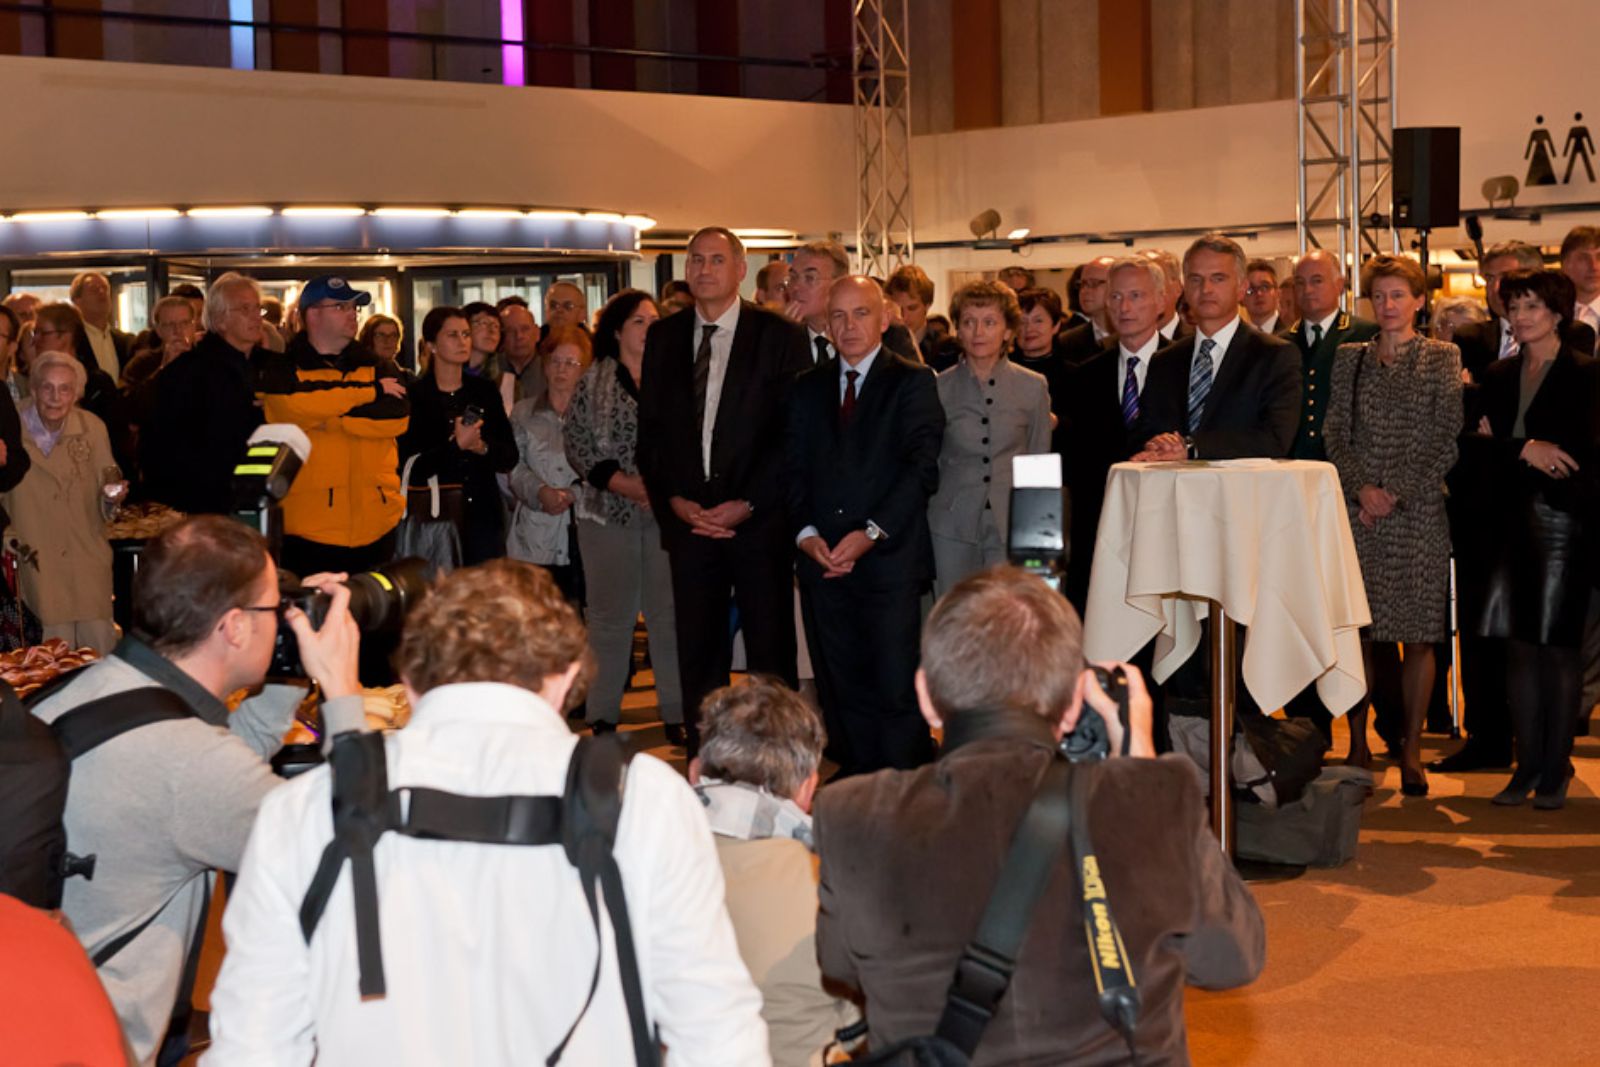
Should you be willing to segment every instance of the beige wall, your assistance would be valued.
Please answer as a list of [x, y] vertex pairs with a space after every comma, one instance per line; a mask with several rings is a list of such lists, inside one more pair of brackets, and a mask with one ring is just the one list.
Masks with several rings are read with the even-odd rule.
[[851, 116], [849, 107], [692, 96], [492, 86], [31, 58], [0, 57], [0, 99], [5, 99], [13, 153], [0, 174], [0, 210], [185, 205], [195, 203], [505, 203], [649, 213], [665, 228], [690, 228], [707, 222], [819, 232], [854, 229]]

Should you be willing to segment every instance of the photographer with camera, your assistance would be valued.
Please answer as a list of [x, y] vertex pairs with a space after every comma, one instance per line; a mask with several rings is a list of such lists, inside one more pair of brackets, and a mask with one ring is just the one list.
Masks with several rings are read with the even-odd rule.
[[[996, 567], [961, 581], [937, 603], [924, 628], [916, 685], [921, 712], [944, 737], [940, 760], [915, 771], [885, 771], [833, 784], [817, 796], [814, 831], [821, 864], [818, 952], [824, 975], [863, 992], [873, 1053], [928, 1034], [975, 1046], [977, 1063], [1126, 1063], [1187, 1062], [1183, 984], [1222, 989], [1252, 981], [1264, 963], [1264, 928], [1258, 907], [1211, 836], [1195, 770], [1177, 757], [1153, 755], [1150, 699], [1136, 670], [1115, 664], [1126, 680], [1126, 716], [1082, 662], [1080, 620], [1065, 598], [1015, 567]], [[1068, 781], [1073, 832], [1045, 832], [1035, 881], [1020, 892], [1008, 849], [1037, 839], [1034, 818], [1059, 776]], [[1007, 951], [976, 952], [995, 928], [1008, 925], [1016, 943]], [[1104, 759], [1076, 761], [1091, 733], [1101, 733]], [[999, 990], [993, 1021], [972, 1006]], [[1124, 1009], [1113, 1026], [1105, 999]], [[1107, 975], [1132, 973], [1120, 989]], [[1067, 766], [1057, 746], [1075, 757]]]
[[[167, 708], [171, 714], [106, 739], [74, 760], [64, 817], [70, 867], [89, 875], [65, 880], [60, 904], [93, 960], [139, 1063], [155, 1064], [176, 1005], [184, 1017], [210, 894], [210, 870], [237, 871], [259, 806], [281, 782], [267, 762], [278, 749], [307, 690], [300, 686], [262, 685], [276, 644], [280, 609], [278, 571], [260, 535], [232, 519], [204, 515], [169, 528], [146, 547], [133, 585], [133, 629], [107, 658], [78, 671], [31, 707], [37, 718], [52, 724], [93, 703], [100, 720], [147, 715], [151, 708]], [[362, 726], [363, 714], [357, 675], [359, 632], [348, 611], [349, 594], [335, 574], [305, 580], [331, 597], [322, 626], [315, 630], [300, 608], [287, 608], [282, 618], [294, 632], [305, 671], [322, 689], [325, 737]], [[230, 713], [225, 702], [232, 693], [259, 690]], [[176, 1062], [170, 1046], [159, 1062]]]

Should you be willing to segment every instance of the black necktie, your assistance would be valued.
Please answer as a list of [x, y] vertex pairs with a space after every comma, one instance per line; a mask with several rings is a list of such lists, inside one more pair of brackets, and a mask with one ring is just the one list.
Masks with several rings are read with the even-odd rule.
[[840, 409], [840, 416], [841, 424], [848, 425], [852, 419], [855, 411], [857, 400], [857, 392], [856, 383], [859, 376], [859, 371], [853, 370], [846, 370], [845, 375], [847, 382]]
[[712, 349], [711, 342], [712, 335], [719, 328], [714, 324], [706, 324], [701, 327], [703, 332], [693, 366], [693, 383], [696, 402], [697, 423], [703, 428], [707, 396]]
[[816, 353], [816, 363], [826, 362], [831, 356], [830, 346], [826, 337], [819, 335], [814, 338], [814, 345]]

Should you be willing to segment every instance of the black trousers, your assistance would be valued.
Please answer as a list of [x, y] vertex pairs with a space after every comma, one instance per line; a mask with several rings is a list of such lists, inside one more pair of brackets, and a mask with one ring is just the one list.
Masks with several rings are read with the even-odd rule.
[[392, 530], [369, 544], [351, 547], [328, 544], [288, 535], [283, 538], [280, 566], [302, 578], [319, 573], [339, 573], [356, 574], [370, 570], [393, 560], [397, 531]]
[[1469, 636], [1464, 633], [1461, 638], [1462, 652], [1461, 679], [1463, 688], [1465, 728], [1471, 745], [1490, 755], [1509, 759], [1512, 749], [1512, 720], [1507, 691], [1507, 643], [1504, 639]]
[[[353, 575], [369, 571], [393, 560], [397, 531], [392, 530], [381, 538], [367, 545], [351, 547], [331, 545], [286, 535], [283, 540], [280, 565], [301, 578], [320, 573], [345, 573]], [[399, 633], [364, 632], [361, 636], [359, 673], [362, 684], [371, 687], [385, 687], [397, 681], [392, 661], [399, 639]]]
[[920, 585], [914, 582], [869, 589], [847, 577], [804, 582], [801, 589], [810, 655], [830, 737], [830, 756], [840, 763], [842, 775], [866, 773], [886, 768], [909, 769], [930, 761], [934, 750], [927, 723], [919, 711], [913, 681], [920, 657]]
[[1539, 793], [1556, 793], [1566, 780], [1582, 680], [1581, 652], [1578, 648], [1537, 645], [1512, 639], [1509, 643], [1507, 682], [1517, 746], [1516, 776], [1534, 783]]
[[768, 531], [741, 532], [731, 539], [719, 540], [685, 534], [669, 551], [678, 639], [678, 652], [686, 722], [698, 724], [700, 705], [709, 693], [729, 683], [732, 654], [730, 603], [738, 605], [749, 671], [776, 676], [792, 688], [798, 688], [796, 638], [794, 629], [792, 545], [784, 544], [780, 529], [776, 538]]

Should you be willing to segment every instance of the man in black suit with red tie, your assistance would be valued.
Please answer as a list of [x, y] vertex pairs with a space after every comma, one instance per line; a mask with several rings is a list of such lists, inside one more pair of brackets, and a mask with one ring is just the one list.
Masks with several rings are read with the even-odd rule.
[[884, 296], [871, 278], [851, 276], [834, 281], [828, 295], [829, 333], [836, 355], [801, 376], [791, 395], [787, 421], [786, 483], [808, 641], [833, 755], [843, 775], [917, 766], [933, 757], [931, 738], [919, 710], [913, 681], [919, 660], [920, 598], [933, 576], [933, 561], [926, 507], [938, 483], [938, 460], [945, 422], [932, 370], [892, 351], [881, 339], [889, 317]]
[[689, 749], [697, 751], [699, 706], [707, 693], [728, 683], [731, 664], [730, 600], [737, 604], [750, 669], [797, 684], [790, 535], [784, 516], [782, 465], [784, 405], [795, 376], [810, 364], [803, 329], [781, 316], [738, 297], [748, 267], [742, 242], [730, 230], [712, 226], [698, 231], [689, 241], [687, 273], [695, 304], [655, 323], [648, 335], [641, 376], [639, 406], [639, 464], [671, 567]]

